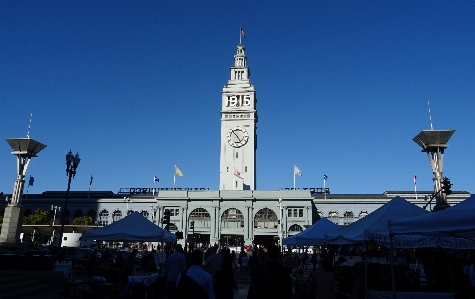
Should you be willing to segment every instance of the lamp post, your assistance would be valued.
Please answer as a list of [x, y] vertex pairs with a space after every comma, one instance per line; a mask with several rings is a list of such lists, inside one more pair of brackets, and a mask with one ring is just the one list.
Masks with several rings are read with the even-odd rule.
[[54, 210], [53, 225], [55, 225], [56, 213], [61, 210], [61, 207], [55, 206], [52, 205], [51, 208], [52, 212]]
[[61, 245], [63, 236], [65, 220], [65, 215], [67, 212], [67, 208], [70, 190], [70, 186], [72, 178], [74, 178], [76, 173], [76, 170], [81, 160], [78, 154], [78, 152], [74, 157], [71, 150], [70, 150], [66, 156], [66, 163], [67, 167], [66, 170], [66, 174], [68, 177], [68, 184], [65, 202], [64, 209], [62, 215], [61, 222], [61, 226], [58, 243], [58, 246], [60, 249]]
[[126, 212], [126, 216], [128, 215], [129, 209], [129, 204], [132, 204], [133, 203], [132, 199], [128, 197], [124, 197], [124, 200], [127, 204]]
[[152, 222], [153, 223], [155, 223], [155, 220], [153, 219], [156, 219], [156, 212], [158, 208], [158, 206], [153, 207], [153, 205], [150, 205], [151, 212]]
[[279, 239], [278, 243], [280, 248], [282, 244], [282, 198], [279, 198], [278, 201], [279, 204], [277, 205], [279, 208], [278, 226], [278, 234]]

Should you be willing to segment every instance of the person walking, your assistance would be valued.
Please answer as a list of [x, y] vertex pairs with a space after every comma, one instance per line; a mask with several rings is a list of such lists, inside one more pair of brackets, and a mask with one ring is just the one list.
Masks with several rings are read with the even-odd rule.
[[257, 272], [259, 264], [259, 259], [257, 254], [257, 250], [253, 250], [252, 253], [251, 258], [250, 256], [249, 261], [248, 265], [251, 284]]
[[265, 259], [259, 266], [257, 272], [253, 281], [249, 288], [247, 299], [260, 299], [264, 298], [281, 299], [287, 299], [292, 298], [292, 283], [289, 270], [278, 262], [281, 254], [279, 247], [277, 245], [273, 244], [267, 247], [267, 254]]
[[219, 254], [216, 252], [217, 248], [215, 247], [210, 247], [212, 248], [208, 249], [212, 251], [208, 258], [206, 260], [203, 267], [211, 276], [214, 280], [214, 278], [217, 272], [221, 269], [221, 265], [223, 260], [223, 257]]
[[303, 250], [300, 255], [300, 260], [302, 269], [307, 269], [307, 263], [308, 255], [307, 250]]
[[247, 254], [247, 252], [245, 255], [241, 257], [241, 274], [246, 275], [248, 275], [248, 268], [249, 258]]
[[242, 245], [237, 262], [239, 264], [240, 268], [240, 273], [242, 274], [243, 271], [242, 266], [242, 257], [248, 254], [246, 253], [245, 249], [244, 245], [243, 247]]
[[93, 253], [90, 254], [88, 261], [88, 273], [89, 277], [95, 276], [94, 275], [94, 271], [97, 265], [97, 249], [95, 249], [94, 248]]
[[215, 295], [216, 299], [233, 299], [234, 295], [234, 291], [235, 281], [234, 272], [232, 268], [232, 264], [228, 259], [224, 259], [221, 265], [221, 268], [216, 274], [214, 282], [214, 287]]
[[176, 282], [176, 299], [215, 299], [215, 296], [213, 288], [213, 282], [210, 274], [202, 269], [201, 265], [203, 261], [203, 254], [200, 250], [196, 249], [191, 252], [191, 261], [192, 265], [188, 269], [181, 272], [178, 276]]
[[167, 289], [168, 299], [175, 299], [175, 294], [177, 282], [177, 279], [180, 273], [186, 269], [186, 261], [184, 256], [182, 253], [182, 244], [177, 244], [175, 248], [175, 252], [168, 257], [166, 265], [165, 272], [167, 276]]
[[336, 283], [335, 278], [333, 272], [333, 266], [330, 259], [324, 259], [322, 262], [322, 270], [319, 270], [314, 273], [311, 279], [311, 284], [314, 283], [316, 288], [313, 290], [314, 294], [308, 294], [311, 296], [308, 298], [323, 299], [335, 299], [335, 295]]
[[314, 251], [311, 257], [311, 262], [313, 267], [312, 270], [314, 273], [317, 269], [317, 266], [319, 258], [318, 257], [317, 253]]
[[138, 250], [136, 249], [134, 249], [131, 254], [127, 257], [125, 264], [125, 276], [129, 276], [133, 274], [135, 271], [135, 258], [138, 252]]

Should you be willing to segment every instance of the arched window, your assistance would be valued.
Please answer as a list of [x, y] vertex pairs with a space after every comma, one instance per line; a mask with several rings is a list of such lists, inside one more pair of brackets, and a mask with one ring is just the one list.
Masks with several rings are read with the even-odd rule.
[[96, 212], [92, 209], [90, 209], [89, 211], [88, 209], [87, 216], [91, 217], [91, 218], [94, 222], [96, 219]]
[[170, 232], [174, 232], [178, 231], [178, 227], [173, 223], [170, 223], [170, 224], [165, 227], [165, 228], [168, 227]]
[[206, 209], [202, 208], [195, 208], [190, 214], [188, 218], [188, 223], [190, 223], [190, 221], [194, 221], [194, 224], [195, 228], [210, 228], [211, 226], [211, 218], [210, 214]]
[[358, 216], [360, 219], [368, 215], [368, 212], [366, 210], [362, 210], [359, 214], [359, 216]]
[[113, 212], [112, 219], [113, 217], [113, 222], [115, 222], [121, 219], [122, 219], [122, 212], [120, 210], [116, 210]]
[[143, 210], [139, 213], [142, 213], [140, 214], [146, 218], [150, 217], [149, 216], [149, 212], [145, 210]]
[[328, 215], [328, 219], [335, 223], [338, 223], [339, 221], [339, 215], [337, 211], [330, 211]]
[[104, 226], [108, 225], [108, 221], [109, 213], [107, 210], [103, 209], [99, 214], [99, 221], [98, 225], [100, 226]]
[[242, 213], [239, 209], [234, 208], [230, 208], [223, 212], [222, 216], [221, 217], [221, 227], [224, 228], [239, 228], [244, 227], [244, 217]]
[[353, 223], [354, 217], [354, 213], [351, 211], [346, 211], [344, 214], [344, 225], [348, 225], [352, 223]]
[[299, 225], [295, 224], [289, 227], [289, 232], [292, 232], [303, 231], [303, 227]]
[[75, 220], [77, 218], [83, 217], [83, 213], [82, 210], [78, 209], [74, 212], [74, 216]]
[[272, 210], [268, 208], [263, 208], [257, 212], [254, 218], [254, 228], [277, 228], [278, 226], [278, 217], [276, 213]]

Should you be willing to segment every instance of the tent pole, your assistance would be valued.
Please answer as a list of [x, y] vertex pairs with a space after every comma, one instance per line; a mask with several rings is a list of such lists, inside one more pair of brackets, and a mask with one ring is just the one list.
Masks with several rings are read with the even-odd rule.
[[391, 273], [392, 291], [393, 295], [392, 298], [394, 299], [396, 298], [395, 281], [395, 277], [393, 259], [393, 241], [394, 235], [392, 234], [390, 234], [390, 261]]
[[366, 241], [365, 244], [366, 248], [364, 257], [365, 261], [364, 260], [365, 264], [365, 299], [367, 299], [368, 281], [368, 261], [367, 257], [368, 253], [368, 244]]

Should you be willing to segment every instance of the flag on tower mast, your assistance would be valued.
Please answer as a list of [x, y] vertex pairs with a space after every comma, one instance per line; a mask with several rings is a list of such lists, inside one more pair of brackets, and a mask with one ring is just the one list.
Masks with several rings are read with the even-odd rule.
[[241, 25], [240, 28], [240, 45], [242, 41], [242, 37], [246, 38], [246, 35]]

